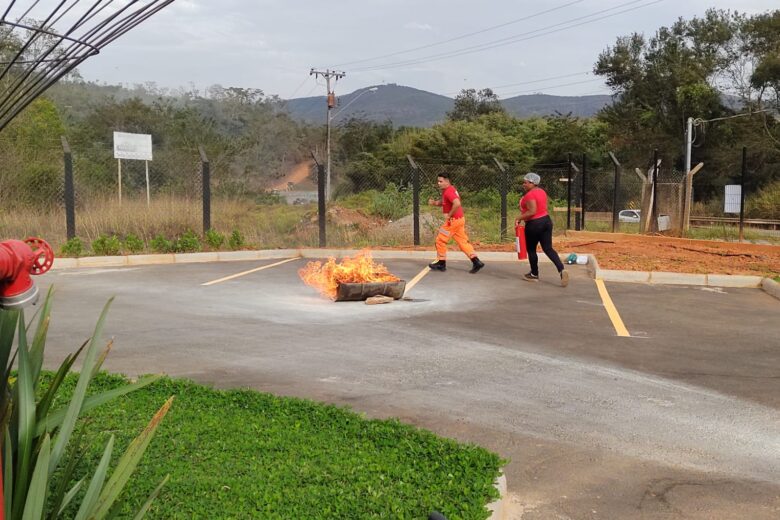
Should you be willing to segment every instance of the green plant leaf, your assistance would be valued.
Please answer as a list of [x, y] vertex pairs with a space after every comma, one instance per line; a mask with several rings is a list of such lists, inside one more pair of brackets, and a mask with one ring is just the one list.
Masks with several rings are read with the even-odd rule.
[[82, 478], [65, 494], [63, 498], [62, 503], [56, 513], [56, 515], [51, 515], [54, 517], [61, 515], [70, 503], [80, 490], [85, 480], [86, 479]]
[[11, 512], [13, 501], [13, 469], [15, 461], [13, 457], [13, 449], [9, 429], [4, 427], [4, 438], [3, 475], [4, 499], [5, 501], [4, 518], [11, 518]]
[[62, 469], [58, 473], [58, 478], [59, 482], [55, 490], [50, 496], [48, 509], [50, 510], [49, 520], [56, 520], [59, 513], [67, 504], [63, 505], [64, 502], [69, 502], [72, 498], [67, 495], [74, 489], [67, 491], [67, 487], [74, 479], [74, 474], [77, 466], [82, 458], [83, 452], [81, 448], [85, 431], [82, 427], [78, 434], [72, 442], [72, 446], [69, 450], [68, 460]]
[[160, 483], [150, 495], [139, 511], [137, 513], [134, 518], [134, 520], [142, 520], [145, 516], [154, 500], [155, 500], [163, 488], [170, 478], [170, 474], [167, 474]]
[[43, 514], [43, 510], [46, 500], [49, 481], [49, 471], [48, 471], [50, 452], [50, 438], [47, 433], [43, 439], [34, 471], [32, 477], [24, 506], [24, 510], [22, 520], [40, 520]]
[[35, 458], [33, 450], [33, 443], [35, 436], [35, 399], [31, 374], [24, 320], [20, 319], [18, 323], [18, 377], [15, 387], [15, 394], [18, 413], [17, 418], [17, 471], [14, 476], [15, 481], [13, 517], [17, 518], [21, 516], [30, 484], [30, 476]]
[[37, 328], [30, 349], [30, 364], [33, 383], [33, 388], [37, 391], [39, 383], [39, 377], [43, 361], [46, 341], [50, 320], [51, 307], [52, 303], [53, 287], [50, 287], [41, 309]]
[[113, 300], [111, 297], [104, 307], [96, 325], [95, 330], [90, 340], [77, 385], [55, 440], [50, 461], [50, 472], [54, 471], [67, 445], [76, 422], [80, 414], [90, 380], [98, 347], [108, 310]]
[[[18, 311], [6, 311], [0, 311], [0, 361], [3, 371], [6, 371], [13, 347], [13, 343], [17, 322], [19, 315]], [[2, 380], [0, 390], [5, 390], [7, 382]], [[2, 396], [3, 400], [6, 397]]]
[[0, 381], [0, 426], [4, 430], [10, 419], [11, 405], [9, 398], [8, 387], [8, 382], [13, 361], [11, 357], [17, 323], [20, 314], [16, 311], [0, 311], [0, 368], [2, 371], [2, 378]]
[[93, 514], [94, 518], [103, 518], [109, 511], [132, 474], [151, 440], [157, 428], [173, 402], [174, 397], [172, 395], [155, 415], [141, 434], [133, 440], [119, 461], [114, 471], [101, 494]]
[[93, 368], [91, 376], [93, 378], [98, 374], [105, 360], [110, 352], [113, 345], [113, 337], [107, 344], [102, 351], [98, 357]]
[[39, 402], [37, 409], [36, 435], [40, 435], [42, 431], [40, 428], [40, 422], [44, 420], [61, 385], [84, 346], [84, 344], [76, 353], [70, 354], [65, 358], [50, 384], [46, 392]]
[[104, 484], [113, 450], [114, 440], [113, 434], [107, 442], [103, 455], [96, 469], [92, 479], [84, 497], [82, 503], [74, 520], [82, 520], [88, 518], [92, 512], [99, 497]]
[[[160, 379], [163, 375], [150, 375], [142, 378], [134, 383], [91, 396], [85, 399], [81, 408], [81, 413], [87, 412], [116, 398], [144, 387]], [[36, 430], [36, 434], [40, 435], [45, 431], [51, 431], [62, 423], [70, 408], [61, 408], [51, 413], [42, 421], [37, 424]]]

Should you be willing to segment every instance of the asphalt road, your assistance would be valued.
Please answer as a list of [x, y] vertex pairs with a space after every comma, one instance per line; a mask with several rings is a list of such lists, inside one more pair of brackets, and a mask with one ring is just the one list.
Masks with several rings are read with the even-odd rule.
[[[513, 518], [533, 519], [562, 518], [779, 518], [780, 509], [780, 302], [759, 290], [607, 283], [607, 288], [631, 337], [618, 337], [594, 282], [582, 267], [573, 266], [570, 287], [560, 288], [553, 267], [543, 263], [541, 283], [522, 282], [520, 264], [492, 262], [478, 275], [469, 275], [467, 262], [451, 261], [447, 273], [429, 272], [407, 295], [411, 300], [384, 305], [327, 301], [301, 282], [295, 273], [306, 261], [298, 260], [207, 287], [200, 284], [277, 261], [262, 261], [52, 271], [38, 280], [44, 289], [52, 283], [57, 290], [46, 360], [51, 369], [88, 336], [106, 299], [115, 296], [104, 335], [116, 338], [105, 368], [131, 375], [160, 371], [220, 387], [244, 387], [346, 405], [375, 417], [396, 417], [446, 436], [480, 444], [511, 460], [506, 469]], [[397, 275], [410, 281], [426, 264], [409, 260], [383, 261]]]

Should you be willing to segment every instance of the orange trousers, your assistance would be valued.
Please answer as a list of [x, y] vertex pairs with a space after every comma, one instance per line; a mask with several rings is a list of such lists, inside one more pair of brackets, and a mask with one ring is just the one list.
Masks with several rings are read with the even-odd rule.
[[475, 250], [470, 243], [465, 228], [465, 217], [451, 219], [442, 226], [439, 229], [435, 244], [438, 260], [446, 260], [447, 245], [451, 239], [454, 239], [461, 251], [471, 259], [476, 256]]

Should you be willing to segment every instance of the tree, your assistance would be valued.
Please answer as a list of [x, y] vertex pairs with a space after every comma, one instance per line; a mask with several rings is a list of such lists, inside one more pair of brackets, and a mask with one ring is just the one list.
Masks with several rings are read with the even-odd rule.
[[337, 155], [341, 161], [348, 161], [363, 153], [369, 153], [377, 151], [382, 143], [389, 141], [393, 134], [393, 127], [391, 121], [379, 122], [352, 117], [338, 125], [336, 136]]
[[680, 19], [670, 27], [661, 27], [650, 40], [639, 34], [619, 38], [614, 46], [601, 53], [594, 67], [594, 73], [605, 78], [615, 95], [615, 103], [601, 112], [600, 117], [608, 126], [613, 146], [632, 155], [635, 160], [649, 156], [653, 148], [679, 151], [687, 117], [709, 119], [725, 115], [729, 112], [723, 104], [716, 83], [728, 62], [727, 48], [737, 30], [731, 13], [710, 9], [703, 18]]
[[502, 113], [506, 111], [501, 104], [496, 94], [490, 88], [486, 88], [479, 91], [472, 89], [464, 89], [455, 99], [453, 110], [447, 113], [448, 120], [457, 121], [464, 120], [471, 121], [482, 115], [493, 113]]
[[777, 121], [773, 114], [759, 111], [777, 102], [777, 87], [780, 76], [780, 64], [777, 57], [780, 50], [780, 11], [773, 11], [751, 17], [730, 11], [708, 10], [702, 18], [680, 19], [670, 27], [662, 27], [649, 40], [639, 34], [618, 38], [616, 44], [602, 53], [594, 66], [594, 72], [604, 78], [615, 94], [615, 104], [602, 110], [598, 117], [606, 124], [611, 148], [617, 151], [623, 162], [637, 166], [648, 164], [654, 147], [660, 150], [665, 166], [682, 169], [684, 156], [683, 141], [686, 118], [699, 118], [692, 162], [703, 162], [708, 166], [697, 178], [696, 194], [703, 195], [715, 191], [739, 171], [741, 146], [749, 148], [752, 190], [780, 177], [780, 144]]
[[583, 153], [587, 154], [593, 166], [597, 166], [605, 158], [608, 151], [605, 132], [606, 124], [596, 120], [573, 117], [571, 113], [563, 114], [558, 113], [544, 118], [544, 125], [540, 132], [535, 149], [536, 160], [542, 163], [555, 163], [566, 159], [570, 152], [577, 161]]

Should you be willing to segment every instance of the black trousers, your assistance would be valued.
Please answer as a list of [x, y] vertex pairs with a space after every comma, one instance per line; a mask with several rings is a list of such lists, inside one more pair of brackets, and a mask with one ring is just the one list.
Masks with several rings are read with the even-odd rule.
[[555, 265], [559, 273], [563, 271], [564, 267], [557, 252], [553, 249], [552, 242], [553, 223], [549, 215], [540, 218], [527, 221], [525, 225], [525, 236], [529, 262], [531, 269], [531, 273], [538, 276], [538, 264], [537, 245], [541, 244], [542, 249], [546, 255]]

